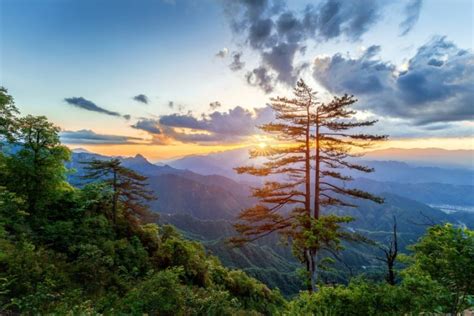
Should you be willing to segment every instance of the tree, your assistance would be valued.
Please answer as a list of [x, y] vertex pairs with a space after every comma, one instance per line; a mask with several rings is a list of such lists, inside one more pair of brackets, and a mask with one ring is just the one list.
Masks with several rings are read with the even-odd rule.
[[385, 257], [376, 257], [377, 260], [384, 262], [387, 266], [387, 271], [386, 280], [390, 285], [395, 285], [395, 273], [394, 266], [397, 258], [398, 252], [398, 245], [397, 228], [397, 224], [396, 219], [394, 216], [393, 231], [392, 236], [388, 246], [383, 245], [379, 245], [379, 247], [383, 252]]
[[[276, 121], [259, 127], [264, 131], [270, 134], [283, 143], [284, 145], [272, 148], [267, 151], [251, 151], [251, 157], [263, 156], [269, 159], [261, 166], [248, 166], [235, 168], [238, 173], [244, 173], [264, 177], [271, 176], [272, 180], [265, 182], [264, 187], [253, 189], [253, 196], [260, 200], [257, 205], [243, 211], [239, 214], [240, 223], [235, 224], [236, 229], [241, 235], [232, 239], [235, 244], [242, 244], [253, 241], [277, 231], [294, 239], [303, 233], [303, 226], [310, 223], [303, 223], [298, 219], [310, 217], [311, 201], [310, 173], [311, 169], [311, 108], [317, 104], [315, 94], [308, 90], [301, 80], [294, 90], [295, 98], [291, 99], [283, 97], [273, 98], [271, 106], [275, 113]], [[301, 259], [309, 269], [310, 257], [303, 255]], [[307, 250], [303, 249], [303, 254]]]
[[14, 136], [17, 125], [16, 115], [19, 113], [16, 107], [12, 96], [8, 95], [8, 91], [4, 87], [0, 87], [0, 148], [1, 150], [4, 141], [12, 142], [14, 140]]
[[88, 166], [84, 167], [87, 173], [83, 178], [86, 179], [101, 180], [111, 188], [112, 192], [112, 219], [114, 224], [116, 223], [117, 213], [120, 201], [126, 214], [139, 219], [145, 219], [149, 218], [151, 214], [148, 209], [146, 202], [155, 199], [151, 191], [145, 189], [147, 177], [141, 175], [129, 169], [122, 166], [119, 159], [114, 158], [110, 160], [94, 160], [87, 162], [83, 162]]
[[[317, 256], [322, 250], [337, 251], [341, 249], [340, 239], [358, 239], [355, 235], [341, 230], [342, 224], [352, 220], [348, 217], [332, 215], [321, 216], [321, 209], [332, 207], [355, 207], [352, 199], [367, 199], [381, 204], [383, 200], [359, 189], [346, 187], [345, 183], [353, 179], [336, 170], [345, 168], [371, 173], [372, 169], [348, 160], [358, 155], [355, 149], [366, 149], [375, 141], [385, 140], [386, 136], [355, 133], [348, 133], [351, 129], [372, 126], [377, 121], [359, 121], [354, 119], [355, 111], [348, 108], [357, 101], [351, 96], [336, 97], [329, 103], [319, 103], [315, 92], [300, 78], [294, 91], [295, 98], [278, 97], [271, 99], [276, 121], [259, 127], [264, 131], [275, 137], [282, 144], [265, 151], [252, 151], [251, 157], [265, 156], [268, 160], [261, 166], [248, 166], [235, 168], [237, 172], [265, 177], [271, 176], [273, 181], [267, 181], [263, 187], [253, 190], [253, 196], [260, 201], [257, 205], [241, 212], [238, 217], [239, 221], [235, 226], [240, 236], [231, 240], [235, 243], [240, 244], [253, 241], [274, 232], [279, 232], [291, 239], [295, 255], [305, 264], [309, 279], [309, 289], [314, 290], [317, 282]], [[314, 182], [314, 190], [310, 187], [312, 178]], [[313, 178], [310, 173], [314, 167]]]
[[66, 177], [66, 170], [64, 163], [70, 159], [70, 152], [68, 148], [61, 145], [58, 134], [60, 129], [43, 116], [29, 116], [18, 119], [15, 143], [19, 148], [17, 152], [8, 157], [7, 162], [8, 170], [12, 171], [8, 176], [7, 187], [12, 191], [26, 197], [27, 207], [29, 213], [39, 212], [48, 202], [52, 200], [61, 187], [69, 187], [65, 181]]
[[444, 287], [449, 291], [449, 298], [445, 308], [443, 308], [443, 312], [456, 315], [469, 306], [469, 297], [472, 303], [474, 292], [474, 231], [466, 228], [459, 228], [455, 227], [451, 224], [437, 225], [429, 228], [427, 232], [416, 244], [411, 247], [413, 263], [406, 271], [406, 277], [424, 278], [428, 277]]

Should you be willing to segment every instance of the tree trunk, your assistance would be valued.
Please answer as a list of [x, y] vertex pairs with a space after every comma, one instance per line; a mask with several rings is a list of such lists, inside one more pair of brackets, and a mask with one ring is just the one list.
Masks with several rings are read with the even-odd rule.
[[[307, 118], [305, 144], [306, 148], [305, 149], [305, 206], [308, 218], [308, 225], [307, 229], [310, 229], [311, 221], [310, 223], [311, 213], [311, 153], [310, 144], [311, 146], [310, 131], [311, 121], [310, 110], [311, 102], [309, 102], [306, 109], [307, 111]], [[313, 293], [314, 289], [314, 259], [312, 256], [310, 249], [305, 250], [307, 259], [307, 273], [309, 274], [308, 285], [308, 290]]]
[[314, 218], [318, 220], [320, 213], [320, 203], [319, 199], [320, 195], [320, 142], [319, 129], [319, 125], [320, 124], [316, 123], [316, 130], [315, 135], [316, 139], [315, 158], [315, 183], [314, 210]]
[[114, 170], [113, 175], [113, 200], [112, 211], [113, 223], [115, 226], [116, 222], [117, 202], [118, 198], [117, 181], [117, 171]]
[[316, 270], [315, 259], [314, 252], [310, 250], [306, 250], [307, 265], [308, 277], [308, 290], [311, 294], [317, 290], [316, 284], [317, 282], [316, 277], [317, 279]]
[[394, 263], [392, 262], [388, 262], [388, 280], [387, 280], [389, 284], [394, 285], [395, 285], [395, 278], [394, 267]]
[[317, 260], [316, 252], [317, 251], [314, 250], [310, 251], [311, 263], [311, 286], [312, 292], [316, 292], [318, 289], [317, 285], [318, 279]]

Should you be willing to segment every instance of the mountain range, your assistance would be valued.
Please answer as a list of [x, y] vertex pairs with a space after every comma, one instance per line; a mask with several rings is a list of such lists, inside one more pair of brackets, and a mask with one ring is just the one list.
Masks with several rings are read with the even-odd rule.
[[[232, 248], [225, 241], [235, 233], [232, 225], [238, 212], [254, 203], [250, 196], [250, 185], [257, 185], [256, 179], [236, 176], [231, 167], [249, 162], [244, 155], [248, 149], [240, 149], [231, 151], [201, 156], [190, 156], [163, 164], [152, 164], [144, 156], [118, 157], [124, 166], [147, 176], [150, 189], [156, 193], [158, 199], [150, 205], [152, 210], [160, 214], [160, 222], [173, 224], [188, 238], [201, 241], [210, 253], [217, 255], [224, 264], [230, 267], [240, 268], [273, 287], [278, 287], [287, 295], [295, 293], [302, 287], [295, 271], [299, 266], [292, 256], [290, 248], [280, 245], [278, 236], [272, 235], [242, 248]], [[436, 166], [414, 166], [409, 163], [393, 161], [363, 161], [377, 169], [375, 173], [368, 175], [353, 174], [355, 180], [350, 184], [377, 194], [385, 198], [385, 203], [381, 205], [359, 200], [356, 208], [345, 208], [326, 211], [353, 216], [355, 220], [347, 225], [347, 229], [357, 231], [376, 241], [385, 242], [390, 235], [394, 216], [397, 220], [401, 248], [414, 243], [430, 224], [449, 222], [474, 228], [474, 212], [470, 212], [474, 205], [473, 185], [474, 173], [469, 169], [452, 169]], [[366, 245], [346, 245], [347, 250], [341, 254], [340, 272], [348, 266], [359, 273], [380, 273], [382, 267], [374, 257], [377, 250]], [[73, 152], [73, 158], [68, 167], [76, 170], [69, 179], [74, 185], [81, 185], [80, 175], [84, 173], [82, 162], [94, 159], [109, 159], [109, 157], [88, 152]], [[343, 273], [333, 275], [328, 272], [325, 276], [331, 280], [342, 281], [348, 277]], [[443, 211], [439, 205], [451, 211]]]

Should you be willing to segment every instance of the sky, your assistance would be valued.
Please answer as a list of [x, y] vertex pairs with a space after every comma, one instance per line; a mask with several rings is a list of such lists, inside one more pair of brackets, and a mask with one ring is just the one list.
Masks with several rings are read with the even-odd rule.
[[164, 159], [268, 142], [255, 126], [273, 120], [272, 112], [267, 105], [271, 97], [289, 95], [299, 77], [316, 89], [323, 103], [335, 95], [354, 94], [359, 100], [356, 105], [360, 117], [380, 120], [371, 132], [390, 135], [384, 147], [418, 148], [473, 149], [474, 107], [473, 2], [469, 0], [359, 0], [355, 1], [329, 0], [309, 1], [245, 0], [0, 0], [0, 84], [9, 90], [22, 114], [45, 115], [62, 129], [61, 140], [73, 148], [80, 147], [104, 154], [129, 155], [140, 153], [153, 160]]

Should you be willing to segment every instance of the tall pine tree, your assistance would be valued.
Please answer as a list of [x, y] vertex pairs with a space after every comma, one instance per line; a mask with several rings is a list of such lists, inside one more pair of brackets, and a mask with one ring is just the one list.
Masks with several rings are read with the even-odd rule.
[[84, 162], [86, 173], [83, 177], [85, 179], [103, 181], [112, 191], [112, 219], [114, 224], [116, 223], [118, 210], [121, 205], [125, 216], [129, 219], [148, 220], [153, 217], [148, 208], [147, 202], [156, 199], [152, 192], [146, 189], [146, 183], [147, 177], [141, 175], [128, 168], [123, 167], [119, 159], [114, 158], [110, 160], [95, 160]]
[[[385, 136], [372, 135], [359, 133], [349, 133], [350, 129], [371, 126], [377, 121], [358, 121], [353, 118], [356, 113], [348, 107], [357, 101], [351, 96], [335, 97], [330, 103], [319, 104], [314, 91], [303, 80], [299, 80], [294, 91], [295, 98], [278, 97], [271, 99], [276, 121], [260, 127], [263, 131], [272, 135], [280, 144], [265, 151], [251, 151], [251, 157], [265, 156], [267, 160], [260, 166], [248, 166], [236, 168], [236, 172], [271, 178], [264, 186], [253, 190], [253, 196], [259, 200], [258, 205], [240, 212], [235, 228], [240, 235], [231, 239], [236, 245], [250, 242], [275, 232], [280, 233], [291, 240], [295, 256], [305, 265], [308, 275], [308, 290], [315, 290], [317, 281], [317, 263], [322, 257], [321, 252], [325, 250], [330, 252], [339, 251], [341, 247], [341, 239], [355, 240], [357, 236], [342, 229], [341, 225], [351, 220], [348, 216], [321, 215], [322, 209], [341, 206], [354, 207], [353, 199], [361, 198], [381, 203], [381, 199], [359, 189], [347, 188], [345, 183], [353, 179], [338, 171], [344, 168], [358, 170], [362, 172], [373, 172], [370, 168], [357, 164], [348, 159], [357, 155], [355, 149], [367, 148], [375, 141], [385, 140]], [[310, 189], [313, 181], [314, 188]]]

